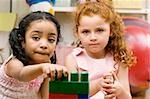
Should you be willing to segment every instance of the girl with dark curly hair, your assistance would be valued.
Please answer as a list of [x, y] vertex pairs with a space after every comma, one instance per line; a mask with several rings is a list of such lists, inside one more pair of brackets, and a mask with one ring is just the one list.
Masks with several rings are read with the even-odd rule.
[[49, 13], [45, 12], [43, 12], [37, 11], [39, 12], [34, 12], [30, 13], [21, 20], [18, 28], [14, 28], [11, 32], [9, 36], [9, 42], [13, 53], [3, 64], [0, 69], [0, 98], [3, 99], [48, 99], [48, 85], [49, 79], [53, 81], [56, 77], [58, 79], [62, 77], [62, 75], [67, 76], [67, 70], [64, 66], [60, 66], [52, 63], [55, 63], [55, 57], [53, 58], [54, 53], [56, 45], [59, 39], [60, 33], [60, 26], [54, 16]]

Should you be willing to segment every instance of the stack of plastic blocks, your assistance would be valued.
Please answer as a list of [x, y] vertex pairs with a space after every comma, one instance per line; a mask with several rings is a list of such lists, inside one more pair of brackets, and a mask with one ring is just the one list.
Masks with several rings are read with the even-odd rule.
[[49, 82], [49, 99], [88, 99], [89, 95], [88, 96], [89, 92], [89, 88], [88, 73], [86, 72], [77, 73], [79, 72], [74, 72], [72, 73], [71, 73], [69, 77], [65, 77], [60, 80], [56, 80], [52, 81]]

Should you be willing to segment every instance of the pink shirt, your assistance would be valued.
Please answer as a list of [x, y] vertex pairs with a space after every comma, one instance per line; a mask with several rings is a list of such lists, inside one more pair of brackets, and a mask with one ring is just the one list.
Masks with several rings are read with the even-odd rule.
[[[85, 50], [85, 49], [80, 48], [76, 48], [74, 49], [73, 50], [72, 55], [73, 55], [75, 60], [77, 64], [77, 68], [76, 66], [77, 70], [78, 70], [82, 72], [83, 71], [88, 71], [89, 73], [89, 80], [91, 81], [101, 77], [104, 74], [109, 72], [116, 69], [114, 68], [119, 66], [117, 65], [115, 65], [115, 61], [114, 61], [112, 56], [109, 54], [108, 54], [103, 58], [99, 59], [95, 59], [88, 56]], [[91, 97], [89, 98], [92, 99], [104, 99], [104, 95], [102, 91], [100, 91]]]
[[0, 68], [0, 99], [39, 99], [38, 94], [39, 88], [40, 90], [41, 83], [42, 83], [44, 78], [42, 77], [44, 76], [39, 76], [38, 78], [33, 80], [29, 82], [22, 82], [11, 77], [10, 77], [5, 73], [4, 68], [5, 64], [13, 57], [11, 55], [8, 59], [8, 60], [5, 61]]

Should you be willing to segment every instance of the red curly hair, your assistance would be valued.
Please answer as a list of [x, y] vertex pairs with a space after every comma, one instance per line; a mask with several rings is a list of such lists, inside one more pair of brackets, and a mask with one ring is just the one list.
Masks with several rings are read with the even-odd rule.
[[86, 2], [77, 5], [77, 7], [75, 13], [75, 33], [78, 33], [78, 28], [80, 24], [80, 20], [82, 16], [89, 16], [98, 15], [103, 18], [105, 19], [105, 21], [110, 23], [110, 30], [112, 34], [109, 38], [109, 41], [107, 46], [105, 47], [106, 53], [111, 53], [113, 55], [114, 59], [115, 62], [116, 60], [116, 63], [120, 63], [123, 64], [128, 67], [133, 66], [131, 65], [135, 64], [136, 60], [135, 55], [134, 57], [132, 51], [128, 48], [125, 42], [124, 35], [124, 25], [122, 20], [118, 13], [116, 13], [111, 0], [95, 0], [95, 3], [94, 1], [86, 0]]

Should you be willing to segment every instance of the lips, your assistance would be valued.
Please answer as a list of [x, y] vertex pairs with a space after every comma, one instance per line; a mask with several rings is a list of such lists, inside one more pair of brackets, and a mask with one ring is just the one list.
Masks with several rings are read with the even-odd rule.
[[92, 43], [94, 44], [88, 44], [91, 46], [98, 46], [100, 44], [96, 43]]
[[35, 53], [43, 55], [48, 55], [49, 57], [49, 53], [45, 52], [35, 52]]

